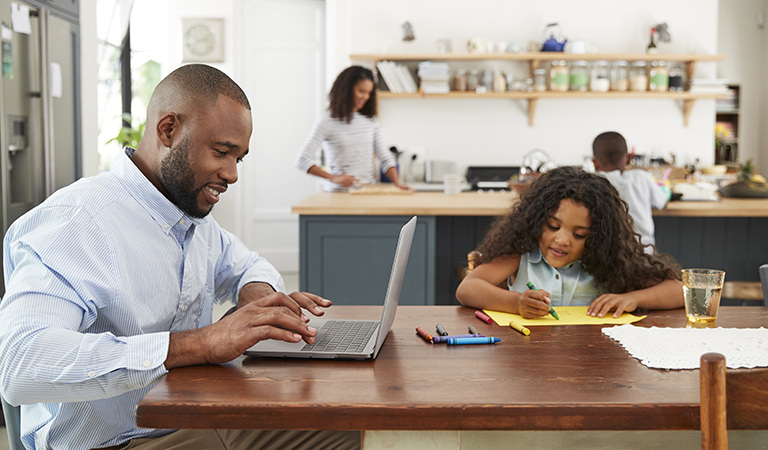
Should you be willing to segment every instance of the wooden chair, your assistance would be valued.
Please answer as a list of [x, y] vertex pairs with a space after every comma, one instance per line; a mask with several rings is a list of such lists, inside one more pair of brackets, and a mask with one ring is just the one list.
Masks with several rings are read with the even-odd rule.
[[756, 304], [759, 306], [765, 306], [764, 299], [763, 290], [761, 286], [761, 282], [728, 281], [723, 284], [722, 297], [724, 299], [740, 300], [743, 307], [751, 304]]
[[768, 264], [763, 264], [765, 265], [760, 266], [759, 271], [761, 281], [763, 296], [763, 306], [768, 306]]
[[0, 403], [2, 404], [2, 408], [5, 421], [7, 435], [9, 440], [10, 450], [24, 450], [24, 447], [21, 441], [20, 410], [20, 406], [13, 406], [9, 404], [0, 396]]
[[746, 430], [768, 430], [768, 367], [748, 370], [733, 370], [726, 373], [725, 357], [718, 353], [708, 353], [701, 356], [700, 363], [700, 409], [702, 450], [724, 450], [728, 448], [727, 429]]

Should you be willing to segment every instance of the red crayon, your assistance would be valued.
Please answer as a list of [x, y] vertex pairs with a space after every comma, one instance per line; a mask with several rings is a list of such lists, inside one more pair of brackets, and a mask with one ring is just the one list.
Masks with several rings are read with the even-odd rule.
[[430, 343], [433, 343], [433, 337], [429, 334], [422, 328], [420, 327], [416, 327], [416, 332], [423, 338]]
[[485, 322], [488, 324], [492, 324], [492, 318], [487, 315], [480, 310], [476, 310], [475, 313], [476, 317]]

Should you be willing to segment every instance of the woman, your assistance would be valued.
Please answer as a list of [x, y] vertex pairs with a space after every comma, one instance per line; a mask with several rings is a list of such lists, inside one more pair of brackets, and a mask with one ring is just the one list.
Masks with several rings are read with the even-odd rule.
[[[402, 189], [410, 189], [400, 182], [394, 157], [384, 146], [381, 139], [379, 124], [376, 118], [377, 105], [372, 71], [360, 66], [351, 66], [340, 73], [334, 82], [329, 96], [330, 104], [328, 110], [315, 124], [296, 157], [295, 166], [299, 169], [312, 175], [325, 179], [324, 190], [329, 191], [345, 190], [358, 184], [374, 183], [376, 179], [374, 168], [373, 152], [379, 160], [382, 170], [394, 185]], [[322, 144], [330, 174], [314, 163], [315, 150]]]

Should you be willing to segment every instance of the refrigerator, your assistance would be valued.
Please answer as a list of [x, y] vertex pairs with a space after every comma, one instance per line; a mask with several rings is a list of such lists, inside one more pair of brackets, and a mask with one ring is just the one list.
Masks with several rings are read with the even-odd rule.
[[[11, 224], [23, 214], [39, 204], [56, 190], [73, 182], [81, 176], [81, 150], [80, 117], [78, 4], [76, 0], [47, 0], [43, 2], [34, 1], [0, 0], [0, 27], [2, 31], [2, 76], [0, 84], [0, 222], [3, 237]], [[4, 286], [0, 277], [0, 294], [4, 294]]]

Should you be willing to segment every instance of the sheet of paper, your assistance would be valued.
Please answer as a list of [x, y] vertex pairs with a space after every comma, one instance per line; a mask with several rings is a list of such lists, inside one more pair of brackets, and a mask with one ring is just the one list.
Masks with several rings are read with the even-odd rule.
[[50, 90], [52, 98], [62, 98], [62, 72], [60, 64], [51, 61], [50, 66]]
[[635, 316], [628, 313], [624, 313], [617, 318], [613, 318], [612, 312], [602, 318], [587, 316], [587, 306], [561, 306], [555, 308], [560, 320], [556, 320], [553, 316], [549, 315], [534, 319], [526, 319], [519, 315], [503, 312], [488, 310], [483, 311], [494, 320], [499, 326], [508, 326], [510, 321], [514, 321], [527, 327], [541, 325], [551, 326], [564, 325], [589, 325], [612, 324], [627, 324], [637, 322], [647, 316]]
[[11, 22], [13, 31], [26, 34], [31, 34], [31, 23], [29, 13], [29, 7], [15, 2], [11, 2]]

